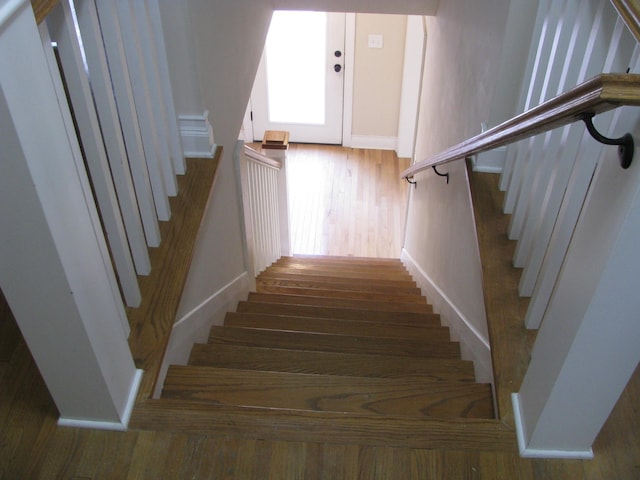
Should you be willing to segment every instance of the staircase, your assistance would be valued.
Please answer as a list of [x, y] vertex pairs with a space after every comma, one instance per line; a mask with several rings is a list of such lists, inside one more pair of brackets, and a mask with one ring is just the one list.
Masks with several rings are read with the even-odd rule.
[[299, 256], [282, 258], [258, 276], [256, 292], [238, 305], [236, 312], [228, 313], [223, 326], [213, 326], [207, 344], [194, 345], [188, 366], [170, 366], [160, 400], [149, 400], [135, 408], [131, 426], [204, 433], [211, 432], [288, 440], [392, 445], [412, 447], [447, 446], [478, 448], [486, 445], [513, 450], [512, 431], [494, 419], [491, 385], [474, 383], [473, 363], [460, 359], [459, 344], [450, 341], [448, 329], [442, 325], [399, 260]]

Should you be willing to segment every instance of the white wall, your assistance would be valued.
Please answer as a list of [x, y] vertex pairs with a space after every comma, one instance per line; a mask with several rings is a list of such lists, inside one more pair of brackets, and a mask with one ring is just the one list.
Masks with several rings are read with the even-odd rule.
[[212, 301], [216, 294], [246, 271], [242, 247], [242, 230], [239, 197], [232, 159], [232, 153], [238, 134], [272, 13], [271, 6], [247, 0], [225, 1], [194, 0], [177, 2], [166, 0], [162, 4], [163, 25], [167, 39], [169, 63], [178, 114], [201, 114], [208, 109], [216, 141], [224, 149], [209, 203], [198, 236], [194, 256], [177, 316], [177, 321], [199, 309], [207, 312], [207, 303]]
[[[479, 132], [481, 122], [487, 119], [496, 96], [496, 84], [499, 80], [510, 1], [506, 0], [488, 0], [480, 3], [463, 0], [450, 0], [440, 4], [437, 16], [428, 18], [425, 66], [416, 145], [416, 160], [422, 160]], [[482, 283], [482, 273], [466, 169], [463, 160], [439, 168], [451, 174], [450, 185], [430, 171], [416, 175], [417, 188], [411, 190], [405, 242], [405, 258], [413, 268], [426, 273], [427, 278], [422, 280], [436, 308], [440, 310], [446, 323], [450, 324], [455, 336], [465, 341], [469, 350], [465, 352], [484, 367], [491, 367]], [[527, 54], [526, 49], [522, 55], [523, 69]]]

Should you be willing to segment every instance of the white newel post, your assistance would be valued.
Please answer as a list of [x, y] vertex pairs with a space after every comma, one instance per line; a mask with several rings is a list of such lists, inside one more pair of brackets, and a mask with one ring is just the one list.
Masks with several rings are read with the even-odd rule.
[[591, 447], [640, 360], [640, 334], [638, 286], [640, 282], [640, 160], [637, 150], [640, 119], [637, 109], [624, 107], [615, 112], [613, 123], [616, 137], [628, 129], [635, 133], [636, 151], [634, 162], [627, 171], [618, 165], [615, 147], [605, 147], [605, 154], [596, 172], [546, 314], [532, 352], [532, 359], [518, 394], [514, 394], [514, 407], [521, 452], [523, 456], [542, 457], [589, 458], [593, 455]]
[[288, 189], [288, 173], [287, 158], [285, 154], [280, 160], [282, 166], [277, 175], [278, 201], [279, 224], [280, 232], [280, 238], [281, 256], [290, 256], [292, 252], [290, 228]]
[[0, 164], [0, 285], [61, 416], [60, 424], [125, 430], [141, 376], [135, 367], [121, 322], [127, 320], [122, 302], [112, 287], [113, 271], [86, 175], [73, 154], [78, 147], [74, 132], [66, 131], [62, 108], [68, 108], [59, 104], [30, 4], [25, 0], [0, 0], [0, 140], [2, 158]]

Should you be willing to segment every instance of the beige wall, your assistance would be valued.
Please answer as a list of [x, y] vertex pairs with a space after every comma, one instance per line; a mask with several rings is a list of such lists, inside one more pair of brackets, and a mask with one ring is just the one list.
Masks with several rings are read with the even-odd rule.
[[[393, 137], [397, 136], [406, 31], [406, 15], [357, 14], [356, 25], [353, 106], [352, 135], [363, 135]], [[368, 34], [383, 34], [383, 49], [377, 49], [368, 47]]]
[[[502, 101], [502, 92], [496, 92], [496, 84], [499, 80], [510, 0], [487, 0], [481, 3], [464, 0], [449, 0], [440, 4], [437, 17], [428, 17], [425, 68], [417, 134], [416, 159], [420, 161], [481, 131], [481, 122], [489, 118], [494, 101]], [[417, 175], [417, 188], [412, 189], [406, 230], [405, 249], [441, 292], [445, 294], [448, 302], [469, 327], [461, 326], [473, 336], [488, 342], [488, 337], [482, 287], [482, 267], [480, 262], [473, 213], [464, 161], [458, 161], [439, 168], [451, 174], [450, 185], [429, 170]], [[525, 50], [520, 56], [522, 63], [515, 71], [523, 70], [527, 55]]]

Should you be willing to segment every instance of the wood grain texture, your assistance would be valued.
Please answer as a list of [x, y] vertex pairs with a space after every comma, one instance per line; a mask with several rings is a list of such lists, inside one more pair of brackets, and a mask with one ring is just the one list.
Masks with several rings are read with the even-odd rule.
[[[205, 412], [194, 414], [191, 423], [176, 420], [183, 412], [182, 406], [155, 411], [152, 403], [144, 402], [134, 413], [134, 423], [127, 433], [56, 427], [57, 412], [22, 339], [18, 339], [8, 364], [7, 376], [0, 379], [0, 433], [0, 479], [19, 479], [90, 478], [101, 479], [154, 478], [150, 475], [158, 470], [156, 456], [145, 454], [144, 460], [136, 458], [144, 449], [155, 448], [168, 454], [158, 462], [164, 467], [161, 478], [182, 480], [188, 478], [236, 478], [244, 480], [276, 478], [287, 468], [301, 474], [300, 478], [331, 480], [369, 478], [372, 471], [380, 478], [399, 478], [396, 473], [409, 469], [406, 479], [452, 479], [461, 470], [480, 480], [510, 479], [539, 480], [572, 478], [594, 480], [630, 480], [640, 478], [637, 398], [640, 391], [640, 368], [635, 374], [594, 445], [595, 459], [590, 461], [532, 460], [520, 458], [517, 453], [512, 431], [499, 421], [480, 421], [447, 422], [427, 420], [415, 423], [399, 419], [393, 435], [370, 434], [364, 443], [346, 434], [353, 431], [351, 425], [343, 424], [339, 429], [327, 431], [322, 421], [307, 420], [317, 427], [308, 435], [292, 428], [291, 434], [299, 439], [294, 442], [284, 441], [279, 431], [279, 422], [264, 422], [258, 430], [245, 414], [234, 418], [240, 421], [236, 430], [228, 423], [234, 419], [232, 412], [215, 414], [212, 424]], [[169, 447], [165, 436], [143, 435], [144, 430], [161, 431], [169, 435]], [[399, 443], [413, 442], [411, 447], [399, 447]], [[381, 457], [374, 468], [369, 463]], [[280, 462], [296, 465], [283, 466]]]
[[398, 303], [369, 300], [361, 300], [334, 298], [319, 296], [310, 296], [275, 294], [265, 294], [253, 292], [249, 294], [249, 301], [269, 303], [286, 303], [298, 305], [308, 305], [358, 309], [374, 311], [399, 312], [420, 313], [432, 313], [433, 307], [427, 304], [409, 303]]
[[[356, 283], [340, 277], [331, 277], [333, 280], [322, 279], [318, 280], [309, 279], [304, 277], [295, 276], [288, 278], [275, 276], [271, 277], [261, 277], [256, 280], [258, 287], [270, 287], [285, 286], [297, 288], [312, 288], [342, 290], [351, 291], [408, 295], [420, 295], [420, 289], [413, 286], [409, 286], [399, 285], [395, 281], [387, 285], [382, 285], [360, 281]], [[410, 285], [410, 282], [405, 283]]]
[[421, 384], [417, 378], [382, 378], [258, 371], [210, 367], [195, 367], [190, 365], [170, 367], [161, 397], [219, 404], [250, 406], [284, 409], [368, 414], [401, 415], [412, 417], [463, 418], [493, 418], [493, 411], [490, 385], [444, 381]]
[[528, 364], [531, 344], [536, 331], [527, 331], [523, 321], [528, 304], [528, 299], [519, 296], [518, 286], [521, 270], [513, 267], [511, 263], [516, 242], [506, 238], [510, 217], [501, 213], [504, 193], [499, 191], [497, 183], [499, 179], [497, 175], [474, 172], [469, 168], [469, 173], [483, 272], [483, 286], [489, 333], [492, 346], [492, 358], [499, 416], [510, 423], [514, 421], [511, 402], [511, 393], [518, 390]]
[[503, 123], [416, 164], [402, 172], [401, 178], [411, 177], [419, 172], [434, 166], [469, 157], [478, 153], [494, 149], [579, 120], [579, 115], [586, 113], [596, 114], [605, 112], [623, 105], [640, 106], [640, 74], [601, 74], [556, 97], [549, 100]]
[[295, 331], [304, 332], [364, 336], [394, 338], [419, 339], [437, 339], [441, 341], [448, 341], [450, 337], [448, 328], [437, 325], [407, 325], [395, 324], [387, 325], [383, 323], [339, 320], [340, 319], [258, 314], [231, 312], [226, 314], [225, 325], [246, 328], [254, 328], [270, 330]]
[[292, 247], [293, 254], [305, 254], [399, 258], [402, 246], [407, 202], [408, 184], [398, 179], [400, 172], [409, 166], [409, 159], [398, 159], [393, 151], [353, 149], [335, 146], [319, 145], [291, 144], [287, 156]]
[[252, 301], [253, 302], [238, 302], [237, 312], [245, 312], [288, 315], [311, 317], [327, 317], [335, 319], [342, 319], [394, 324], [419, 325], [440, 323], [440, 317], [432, 312], [423, 313], [364, 310], [353, 308], [343, 308], [331, 306], [321, 306]]
[[169, 199], [172, 215], [171, 222], [160, 222], [161, 246], [149, 250], [152, 268], [150, 275], [138, 278], [143, 300], [138, 308], [127, 308], [127, 314], [131, 328], [129, 344], [137, 367], [145, 370], [138, 397], [139, 400], [150, 397], [174, 321], [191, 262], [194, 247], [198, 232], [215, 176], [222, 149], [219, 146], [214, 159], [187, 158], [187, 174], [178, 177], [179, 195]]
[[308, 333], [283, 331], [275, 331], [234, 327], [221, 327], [213, 326], [209, 338], [209, 343], [220, 343], [250, 346], [263, 346], [277, 348], [356, 353], [367, 353], [440, 358], [458, 358], [460, 354], [459, 344], [454, 342], [443, 343], [437, 339], [412, 339], [373, 337], [345, 335]]
[[453, 448], [506, 451], [516, 453], [512, 430], [496, 420], [476, 419], [411, 418], [402, 416], [360, 415], [330, 412], [295, 411], [198, 403], [193, 403], [186, 412], [183, 401], [166, 400], [150, 400], [140, 407], [132, 424], [133, 428], [148, 428], [198, 434], [217, 432], [221, 434], [234, 434], [246, 438], [285, 438], [289, 441], [324, 442], [332, 443], [395, 446], [414, 448]]
[[[112, 432], [56, 427], [58, 414], [23, 340], [18, 334], [13, 341], [0, 341], [0, 362], [5, 373], [0, 378], [0, 479], [102, 478], [107, 479], [161, 478], [165, 479], [210, 478], [262, 479], [269, 478], [347, 479], [372, 478], [450, 479], [454, 478], [546, 480], [552, 478], [569, 478], [599, 480], [640, 478], [640, 417], [638, 407], [640, 396], [640, 368], [636, 371], [594, 445], [595, 459], [587, 461], [538, 460], [522, 459], [518, 455], [510, 421], [474, 419], [459, 420], [390, 418], [390, 423], [374, 415], [351, 416], [337, 413], [329, 424], [325, 412], [305, 412], [297, 414], [224, 406], [209, 406], [187, 412], [181, 402], [160, 406], [157, 401], [143, 401], [135, 407], [129, 432]], [[503, 294], [511, 290], [509, 277], [493, 277], [496, 287], [488, 291], [496, 311], [505, 313], [505, 317], [496, 319], [491, 339], [494, 351], [510, 350], [509, 341], [518, 341], [524, 328], [511, 319], [521, 310]], [[519, 378], [504, 364], [501, 385], [515, 390]], [[497, 225], [495, 218], [486, 225], [488, 241], [507, 242], [503, 231], [492, 234], [489, 230]], [[411, 315], [411, 321], [419, 321], [422, 315], [352, 311], [367, 317]], [[501, 275], [495, 265], [484, 271], [484, 275]], [[361, 369], [373, 361], [360, 353]], [[348, 314], [350, 309], [334, 308], [333, 313]], [[394, 365], [390, 364], [386, 374], [393, 374]], [[508, 355], [500, 354], [501, 361], [508, 362]], [[148, 341], [155, 343], [157, 336], [147, 336]], [[2, 315], [10, 315], [10, 310], [1, 308]], [[416, 365], [415, 357], [400, 357], [409, 360]], [[515, 355], [511, 361], [521, 362]], [[509, 256], [502, 263], [509, 265]]]
[[219, 344], [215, 345], [195, 344], [189, 360], [189, 365], [229, 368], [242, 368], [252, 370], [259, 370], [300, 373], [387, 378], [398, 378], [411, 377], [418, 378], [422, 382], [434, 382], [448, 380], [467, 382], [474, 381], [473, 362], [456, 359], [420, 358], [391, 355], [360, 354], [292, 349], [282, 349]]
[[627, 26], [638, 42], [640, 42], [640, 3], [636, 0], [610, 0]]

